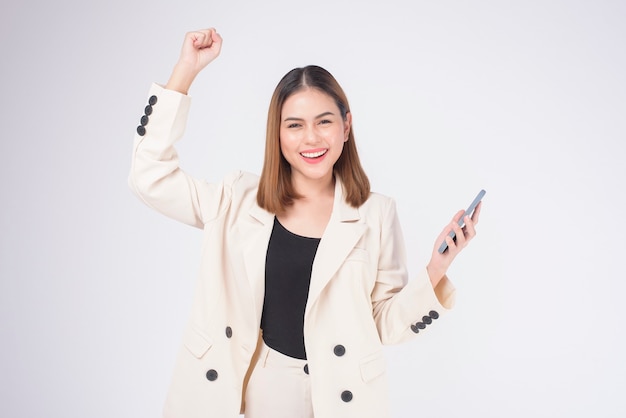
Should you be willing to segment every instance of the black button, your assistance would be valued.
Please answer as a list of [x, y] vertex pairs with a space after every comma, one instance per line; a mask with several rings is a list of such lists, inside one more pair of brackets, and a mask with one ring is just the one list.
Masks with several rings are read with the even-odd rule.
[[141, 126], [145, 126], [147, 125], [149, 121], [149, 117], [145, 115], [141, 117], [140, 122]]
[[226, 333], [227, 338], [231, 338], [232, 336], [232, 328], [229, 326], [227, 326], [225, 330], [225, 335]]
[[153, 95], [149, 98], [149, 99], [148, 103], [153, 106], [154, 105], [156, 104], [158, 100], [157, 96]]
[[206, 373], [206, 377], [209, 381], [213, 381], [217, 380], [218, 376], [218, 374], [216, 370], [212, 369]]
[[146, 134], [146, 130], [145, 127], [140, 125], [140, 126], [137, 127], [137, 132], [140, 136], [144, 136]]
[[420, 329], [425, 329], [427, 325], [422, 322], [417, 322], [415, 325], [416, 327]]
[[147, 105], [144, 110], [145, 115], [149, 115], [148, 116], [152, 114], [153, 110], [152, 106], [151, 105]]
[[439, 318], [439, 316], [438, 312], [437, 312], [433, 310], [429, 312], [429, 316], [433, 319], [435, 319], [435, 320]]
[[308, 376], [309, 372], [308, 364], [305, 364], [304, 369], [305, 374], [307, 374]]
[[432, 318], [429, 316], [425, 316], [422, 318], [422, 322], [426, 324], [426, 325], [430, 325], [432, 322]]
[[336, 345], [333, 350], [335, 355], [339, 357], [343, 356], [345, 354], [346, 350], [344, 346], [342, 345]]
[[411, 329], [414, 333], [418, 334], [416, 333], [419, 333], [419, 329], [416, 325], [412, 324], [414, 325], [411, 325]]
[[345, 402], [350, 402], [353, 398], [353, 394], [349, 391], [345, 390], [347, 391], [342, 392], [341, 397], [341, 399]]

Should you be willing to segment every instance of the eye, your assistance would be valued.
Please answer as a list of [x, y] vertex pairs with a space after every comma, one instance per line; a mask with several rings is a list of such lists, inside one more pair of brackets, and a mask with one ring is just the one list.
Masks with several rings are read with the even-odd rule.
[[288, 124], [287, 127], [288, 128], [296, 128], [301, 126], [299, 125], [301, 124], [293, 122], [295, 123]]
[[327, 119], [324, 119], [320, 121], [319, 124], [328, 124], [332, 123], [332, 121]]

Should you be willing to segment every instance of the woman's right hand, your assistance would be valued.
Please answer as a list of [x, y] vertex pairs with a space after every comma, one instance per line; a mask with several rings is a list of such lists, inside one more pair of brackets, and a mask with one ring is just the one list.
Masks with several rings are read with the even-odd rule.
[[197, 74], [218, 56], [221, 50], [222, 42], [222, 38], [214, 28], [213, 28], [186, 33], [179, 59], [166, 86], [167, 89], [174, 90], [186, 95]]

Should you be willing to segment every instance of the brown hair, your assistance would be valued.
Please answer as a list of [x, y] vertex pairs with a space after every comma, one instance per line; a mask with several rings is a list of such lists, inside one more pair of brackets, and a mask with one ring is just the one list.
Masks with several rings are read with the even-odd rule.
[[[264, 163], [257, 195], [257, 202], [259, 206], [272, 213], [281, 213], [296, 199], [300, 197], [295, 191], [291, 182], [291, 167], [280, 151], [280, 121], [283, 104], [293, 94], [306, 88], [316, 89], [330, 96], [336, 103], [344, 120], [350, 111], [346, 95], [334, 77], [326, 70], [318, 66], [307, 66], [300, 68], [296, 68], [287, 73], [281, 80], [274, 91], [270, 104], [268, 114]], [[334, 166], [334, 171], [343, 183], [346, 202], [354, 207], [359, 207], [367, 200], [370, 194], [370, 185], [369, 180], [361, 165], [354, 138], [353, 129], [350, 129], [348, 140], [344, 145], [342, 153]]]

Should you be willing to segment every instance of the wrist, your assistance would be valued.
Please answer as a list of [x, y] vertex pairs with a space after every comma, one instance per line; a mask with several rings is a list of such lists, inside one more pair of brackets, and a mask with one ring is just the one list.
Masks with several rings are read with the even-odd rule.
[[430, 281], [434, 289], [436, 287], [441, 280], [445, 275], [445, 270], [438, 268], [434, 266], [429, 263], [426, 268]]
[[197, 74], [198, 73], [194, 70], [189, 65], [185, 65], [184, 63], [177, 63], [174, 68], [170, 77], [165, 87], [166, 89], [173, 90], [186, 95]]

